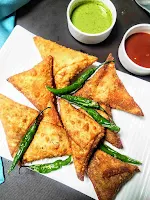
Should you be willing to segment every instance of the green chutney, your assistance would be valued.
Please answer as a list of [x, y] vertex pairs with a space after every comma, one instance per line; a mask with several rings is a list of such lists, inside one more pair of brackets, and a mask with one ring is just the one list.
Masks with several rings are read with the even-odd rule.
[[74, 26], [80, 30], [80, 31], [91, 34], [97, 34], [103, 32], [109, 28], [111, 26], [112, 22], [112, 14], [108, 7], [102, 2], [98, 1], [94, 1], [90, 0], [92, 1], [87, 1], [83, 2], [76, 7], [73, 11], [71, 15], [71, 20]]

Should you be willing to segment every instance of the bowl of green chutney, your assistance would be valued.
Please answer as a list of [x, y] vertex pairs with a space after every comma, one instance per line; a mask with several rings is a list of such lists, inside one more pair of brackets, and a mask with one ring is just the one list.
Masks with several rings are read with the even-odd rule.
[[72, 0], [69, 4], [67, 10], [67, 16], [68, 28], [72, 36], [77, 40], [83, 43], [88, 44], [95, 44], [99, 43], [103, 41], [108, 37], [112, 30], [116, 21], [117, 15], [116, 9], [112, 2], [109, 0]]

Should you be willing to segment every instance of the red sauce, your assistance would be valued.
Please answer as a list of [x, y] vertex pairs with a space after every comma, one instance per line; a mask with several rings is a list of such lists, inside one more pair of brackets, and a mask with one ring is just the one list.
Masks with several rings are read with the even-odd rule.
[[137, 64], [141, 66], [146, 68], [150, 68], [150, 34], [146, 33], [137, 33], [132, 35], [128, 38], [127, 39], [125, 43], [125, 47], [127, 54], [132, 61]]

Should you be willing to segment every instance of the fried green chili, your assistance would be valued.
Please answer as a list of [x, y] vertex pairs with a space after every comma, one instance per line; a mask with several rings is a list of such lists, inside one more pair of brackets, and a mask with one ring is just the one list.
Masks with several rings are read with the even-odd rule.
[[140, 165], [142, 164], [140, 161], [133, 159], [125, 155], [123, 155], [112, 149], [108, 146], [104, 144], [100, 144], [99, 149], [100, 149], [106, 153], [124, 162], [135, 164]]
[[105, 111], [100, 105], [98, 105], [100, 104], [92, 100], [78, 96], [66, 95], [61, 95], [60, 97], [67, 100], [72, 103], [76, 103], [82, 106], [83, 106], [87, 107], [92, 108], [106, 112]]
[[63, 160], [56, 160], [56, 161], [52, 163], [44, 164], [32, 165], [28, 167], [34, 171], [44, 174], [46, 174], [59, 169], [63, 167], [64, 166], [71, 164], [72, 160], [72, 158], [70, 155], [67, 159]]
[[95, 110], [91, 108], [87, 108], [76, 103], [75, 104], [85, 110], [95, 121], [104, 127], [105, 127], [114, 132], [119, 132], [120, 130], [121, 129], [117, 126], [116, 125], [113, 121], [110, 121], [105, 118], [102, 116]]
[[14, 169], [17, 164], [22, 158], [23, 156], [30, 144], [33, 139], [34, 136], [37, 130], [39, 125], [42, 118], [42, 115], [45, 109], [46, 110], [47, 108], [51, 108], [49, 107], [45, 108], [43, 111], [42, 110], [36, 118], [34, 122], [27, 131], [27, 132], [22, 139], [18, 150], [14, 158], [10, 168], [8, 172], [8, 174]]
[[96, 67], [91, 68], [85, 71], [75, 82], [70, 85], [63, 88], [59, 89], [52, 88], [48, 86], [46, 86], [48, 90], [56, 95], [60, 95], [67, 94], [71, 93], [77, 90], [82, 87], [86, 80], [101, 66], [106, 65], [104, 64], [109, 64], [111, 62], [115, 62], [113, 61], [107, 61], [103, 63]]

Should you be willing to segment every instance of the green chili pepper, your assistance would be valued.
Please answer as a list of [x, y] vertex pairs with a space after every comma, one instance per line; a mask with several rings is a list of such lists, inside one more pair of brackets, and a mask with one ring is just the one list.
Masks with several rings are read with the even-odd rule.
[[105, 118], [102, 116], [95, 110], [91, 108], [87, 108], [83, 106], [80, 105], [76, 102], [75, 104], [85, 110], [95, 121], [104, 127], [105, 127], [114, 132], [119, 132], [120, 130], [121, 129], [117, 126], [116, 125], [113, 121], [110, 121]]
[[114, 61], [107, 61], [101, 64], [98, 67], [94, 67], [87, 70], [73, 83], [70, 85], [63, 88], [59, 89], [52, 88], [48, 86], [46, 86], [48, 90], [56, 95], [68, 94], [77, 90], [82, 87], [85, 82], [99, 67]]
[[66, 95], [61, 95], [60, 97], [65, 99], [69, 101], [70, 102], [79, 104], [79, 105], [91, 108], [97, 109], [105, 112], [105, 110], [96, 102], [92, 100], [78, 96]]
[[82, 106], [81, 108], [85, 110], [95, 121], [104, 127], [108, 128], [110, 130], [115, 132], [119, 132], [120, 130], [120, 129], [112, 120], [111, 122], [102, 116], [95, 110], [91, 108], [87, 108]]
[[104, 144], [100, 144], [99, 148], [106, 153], [124, 162], [135, 164], [140, 165], [142, 164], [140, 161], [133, 159], [125, 155], [123, 155], [112, 149], [108, 146]]
[[89, 99], [82, 97], [78, 96], [66, 95], [58, 95], [58, 96], [67, 100], [72, 103], [77, 104], [81, 106], [84, 106], [88, 108], [92, 108], [95, 109], [100, 110], [106, 113], [109, 118], [110, 121], [114, 123], [112, 119], [112, 118], [108, 112], [107, 114], [107, 111], [102, 108], [99, 104], [99, 103]]
[[46, 174], [59, 169], [63, 167], [61, 166], [64, 166], [69, 165], [72, 161], [72, 157], [70, 156], [65, 160], [56, 160], [55, 162], [46, 164], [42, 164], [29, 166], [28, 167], [33, 170], [40, 173]]
[[22, 158], [24, 154], [28, 148], [31, 142], [32, 141], [35, 134], [37, 130], [39, 125], [42, 118], [41, 118], [44, 111], [45, 110], [48, 108], [51, 108], [49, 107], [45, 108], [43, 111], [42, 110], [36, 118], [34, 122], [27, 131], [27, 132], [24, 137], [23, 137], [19, 147], [18, 151], [15, 156], [13, 160], [12, 164], [8, 172], [8, 174], [14, 169], [17, 164]]

